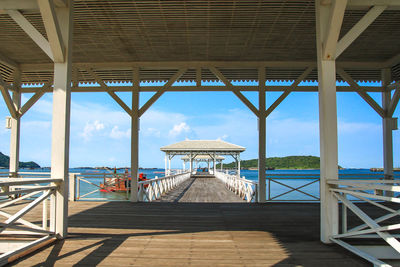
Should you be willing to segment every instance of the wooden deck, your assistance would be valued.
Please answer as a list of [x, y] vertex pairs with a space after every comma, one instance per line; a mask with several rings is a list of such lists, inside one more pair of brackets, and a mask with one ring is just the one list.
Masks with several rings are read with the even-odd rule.
[[[96, 265], [107, 266], [279, 266], [369, 266], [371, 265], [336, 245], [324, 245], [319, 240], [319, 204], [277, 204], [219, 203], [169, 203], [165, 202], [141, 203], [119, 202], [71, 202], [69, 206], [69, 236], [66, 240], [60, 241], [14, 263], [18, 266], [92, 266]], [[27, 219], [40, 221], [40, 212], [27, 213]]]
[[161, 202], [197, 202], [206, 203], [210, 202], [215, 203], [240, 202], [244, 202], [241, 198], [231, 191], [227, 189], [223, 183], [219, 180], [215, 178], [208, 176], [203, 177], [201, 176], [195, 176], [195, 177], [188, 179], [173, 190], [169, 192], [158, 201]]

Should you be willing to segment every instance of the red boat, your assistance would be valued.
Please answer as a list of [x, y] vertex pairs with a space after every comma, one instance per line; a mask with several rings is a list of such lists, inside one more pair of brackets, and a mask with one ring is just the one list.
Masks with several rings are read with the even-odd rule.
[[[99, 190], [102, 192], [125, 192], [130, 190], [131, 178], [131, 177], [127, 172], [122, 174], [118, 174], [114, 173], [114, 177], [108, 177], [104, 178], [104, 182], [100, 185], [101, 189]], [[148, 180], [145, 174], [141, 173], [139, 175], [138, 181], [144, 181]], [[149, 187], [145, 184], [145, 188]]]

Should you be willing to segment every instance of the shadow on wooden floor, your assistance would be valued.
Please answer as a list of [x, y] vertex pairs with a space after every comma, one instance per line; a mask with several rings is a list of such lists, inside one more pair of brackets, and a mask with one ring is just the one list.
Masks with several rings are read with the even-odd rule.
[[76, 202], [70, 204], [69, 230], [71, 235], [65, 240], [61, 241], [17, 262], [15, 264], [37, 266], [69, 265], [84, 266], [104, 265], [171, 266], [215, 266], [219, 265], [240, 266], [370, 266], [366, 262], [336, 245], [324, 245], [319, 240], [319, 204], [298, 204], [292, 203], [276, 204], [220, 203], [145, 203], [113, 202], [104, 203]]

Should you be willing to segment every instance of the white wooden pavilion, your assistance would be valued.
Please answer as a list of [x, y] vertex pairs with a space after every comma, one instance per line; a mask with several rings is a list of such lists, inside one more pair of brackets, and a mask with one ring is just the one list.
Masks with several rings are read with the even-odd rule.
[[189, 163], [189, 172], [193, 173], [194, 168], [193, 163], [197, 161], [208, 161], [208, 166], [211, 160], [213, 163], [213, 172], [215, 175], [216, 169], [216, 165], [217, 161], [223, 162], [222, 161], [224, 158], [220, 156], [227, 155], [231, 156], [237, 163], [237, 175], [240, 176], [240, 153], [244, 152], [245, 148], [238, 145], [232, 144], [222, 140], [185, 140], [180, 142], [162, 147], [159, 149], [165, 153], [165, 169], [167, 174], [170, 174], [171, 164], [171, 159], [175, 156], [179, 155], [183, 155], [182, 160], [187, 160]]
[[[67, 194], [69, 154], [70, 93], [87, 92], [106, 92], [132, 117], [131, 161], [132, 177], [137, 176], [139, 119], [166, 91], [229, 91], [236, 95], [258, 118], [259, 158], [258, 202], [264, 202], [266, 197], [265, 169], [266, 147], [266, 118], [292, 92], [318, 92], [319, 104], [321, 175], [321, 241], [327, 243], [335, 242], [376, 264], [381, 264], [370, 252], [363, 252], [339, 239], [352, 233], [339, 233], [339, 201], [359, 216], [366, 226], [353, 230], [353, 235], [369, 233], [386, 241], [390, 247], [389, 255], [399, 255], [400, 243], [388, 231], [396, 227], [379, 225], [385, 218], [374, 220], [363, 213], [346, 198], [346, 193], [381, 201], [400, 202], [389, 192], [386, 196], [359, 192], [353, 188], [399, 191], [393, 184], [393, 158], [392, 131], [395, 127], [393, 115], [400, 97], [400, 26], [400, 0], [312, 0], [290, 1], [286, 0], [266, 1], [167, 1], [57, 0], [1, 0], [0, 5], [0, 85], [3, 101], [9, 110], [11, 130], [10, 173], [13, 177], [18, 174], [19, 141], [21, 117], [46, 93], [53, 93], [53, 108], [51, 176], [55, 185], [50, 188], [54, 206], [52, 232], [63, 238], [67, 235]], [[384, 170], [386, 181], [345, 183], [338, 178], [337, 111], [336, 92], [356, 92], [382, 117]], [[244, 96], [243, 91], [258, 91], [259, 105], [254, 105]], [[273, 91], [283, 92], [271, 106], [266, 106], [266, 94]], [[123, 91], [132, 92], [132, 106], [128, 106], [117, 94]], [[140, 91], [155, 93], [143, 106], [139, 106]], [[266, 85], [268, 80], [292, 80], [291, 86]], [[361, 86], [357, 81], [383, 81], [380, 87]], [[165, 81], [162, 86], [143, 86], [142, 81]], [[137, 202], [136, 179], [132, 183], [131, 202]], [[378, 103], [370, 96], [370, 92], [382, 93], [382, 103]], [[301, 81], [318, 79], [318, 85], [301, 86]], [[21, 94], [34, 93], [25, 104], [21, 106]], [[255, 81], [254, 85], [237, 85], [238, 80]], [[219, 85], [205, 86], [205, 80], [219, 81]], [[191, 85], [173, 86], [182, 81], [190, 81]], [[393, 218], [397, 211], [386, 208]], [[336, 84], [338, 80], [347, 82], [349, 86]], [[17, 216], [6, 222], [6, 226], [16, 220]], [[17, 182], [10, 180], [6, 186]], [[25, 88], [24, 84], [36, 85]]]

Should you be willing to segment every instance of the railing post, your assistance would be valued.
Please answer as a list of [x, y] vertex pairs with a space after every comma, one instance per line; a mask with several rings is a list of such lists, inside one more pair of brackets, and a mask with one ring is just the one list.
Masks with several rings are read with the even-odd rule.
[[72, 173], [70, 173], [69, 176], [69, 201], [74, 201], [76, 200], [75, 191], [75, 184], [76, 174]]
[[43, 203], [42, 220], [42, 228], [45, 230], [49, 229], [48, 228], [48, 221], [47, 223], [48, 217], [48, 199], [46, 199], [48, 198], [44, 199]]

